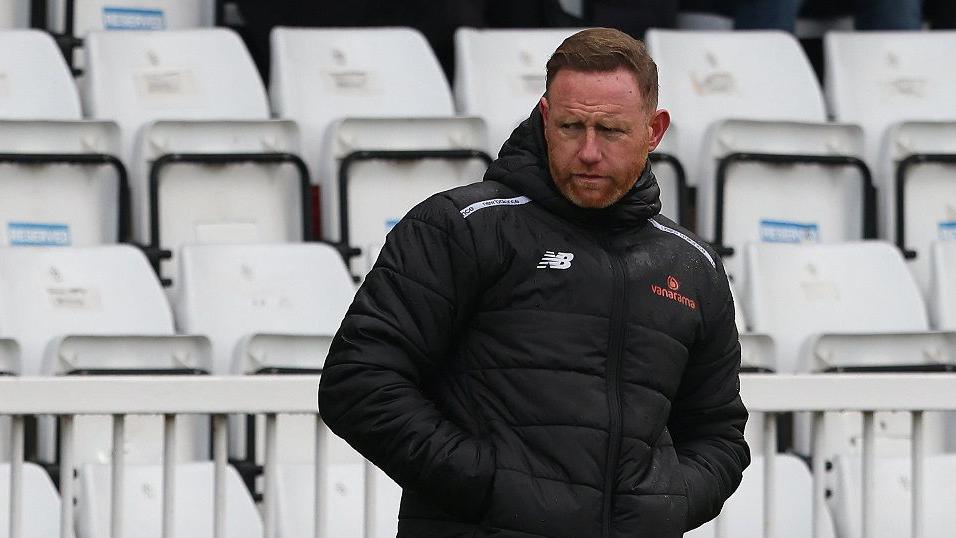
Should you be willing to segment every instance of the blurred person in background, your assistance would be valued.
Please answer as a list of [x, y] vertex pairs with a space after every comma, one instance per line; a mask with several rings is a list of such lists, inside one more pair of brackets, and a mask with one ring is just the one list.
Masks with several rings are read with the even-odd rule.
[[829, 17], [852, 14], [854, 18], [854, 25], [857, 30], [919, 30], [922, 26], [922, 0], [731, 0], [733, 4], [734, 29], [776, 29], [794, 33], [797, 17], [803, 13], [817, 17]]

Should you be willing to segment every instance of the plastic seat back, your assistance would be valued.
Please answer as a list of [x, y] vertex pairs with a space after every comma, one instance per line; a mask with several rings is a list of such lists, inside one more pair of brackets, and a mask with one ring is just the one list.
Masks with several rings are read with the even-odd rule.
[[[84, 38], [90, 31], [113, 30], [168, 30], [190, 28], [212, 25], [213, 5], [212, 0], [194, 0], [187, 2], [176, 0], [85, 0], [76, 4], [73, 11], [73, 27], [75, 36]], [[52, 0], [50, 11], [51, 27], [56, 28], [63, 28], [66, 20], [65, 0]]]
[[455, 69], [454, 92], [457, 110], [460, 114], [481, 117], [486, 121], [489, 132], [489, 154], [495, 155], [516, 126], [527, 118], [545, 92], [546, 62], [558, 46], [579, 29], [488, 29], [458, 28], [455, 33]]
[[[323, 536], [361, 536], [365, 514], [365, 463], [338, 463], [328, 466], [327, 511], [335, 517], [327, 518], [327, 528], [323, 530]], [[306, 464], [280, 464], [278, 485], [279, 503], [279, 537], [310, 536], [314, 525], [314, 466]], [[396, 535], [401, 488], [379, 469], [375, 468], [370, 470], [373, 474], [371, 478], [376, 484], [376, 496], [372, 504], [376, 511], [372, 516], [375, 522], [376, 538]]]
[[[49, 34], [35, 30], [2, 30], [0, 34], [0, 119], [59, 120], [79, 120], [82, 116], [79, 97], [71, 73], [53, 39]], [[23, 2], [11, 2], [11, 6]]]
[[[173, 533], [178, 536], [213, 536], [214, 464], [202, 462], [177, 464], [174, 471], [176, 488], [173, 507]], [[132, 538], [159, 538], [162, 534], [163, 470], [161, 465], [128, 465], [124, 471], [123, 509], [125, 526], [123, 535]], [[79, 468], [76, 513], [77, 538], [95, 538], [109, 535], [110, 521], [110, 466], [89, 464]], [[255, 503], [233, 466], [226, 466], [224, 538], [260, 538], [263, 534], [263, 525]]]
[[[872, 197], [870, 178], [858, 159], [862, 153], [862, 137], [859, 127], [820, 123], [774, 122], [747, 120], [722, 120], [711, 125], [704, 143], [705, 177], [712, 178], [698, 185], [698, 231], [702, 236], [734, 249], [734, 254], [725, 256], [726, 271], [741, 285], [745, 285], [741, 251], [745, 243], [757, 241], [785, 243], [821, 243], [860, 240], [868, 236], [873, 208], [866, 204]], [[855, 159], [851, 164], [828, 164], [826, 159], [841, 159], [842, 163], [847, 157]], [[774, 156], [760, 161], [762, 155]], [[813, 203], [798, 202], [813, 199]]]
[[956, 277], [956, 242], [940, 242], [933, 244], [931, 253], [932, 261], [932, 277], [928, 301], [930, 305], [930, 311], [933, 327], [940, 330], [956, 331]]
[[824, 38], [826, 70], [826, 98], [836, 121], [857, 123], [865, 130], [867, 159], [875, 168], [878, 164], [882, 138], [888, 126], [901, 121], [924, 120], [956, 120], [956, 102], [951, 98], [956, 92], [956, 73], [949, 69], [940, 69], [939, 58], [956, 53], [956, 32], [829, 32]]
[[[85, 96], [92, 116], [116, 119], [122, 130], [126, 156], [131, 160], [132, 232], [136, 240], [173, 253], [185, 242], [281, 242], [302, 240], [310, 223], [305, 215], [307, 182], [296, 166], [299, 139], [296, 127], [291, 122], [270, 120], [267, 97], [257, 71], [243, 43], [234, 32], [220, 28], [155, 32], [92, 32], [88, 38], [87, 53], [89, 61]], [[175, 263], [164, 263], [161, 272], [176, 284]], [[266, 153], [282, 159], [282, 163], [254, 161]], [[170, 154], [192, 154], [170, 161]], [[209, 154], [228, 154], [210, 161]]]
[[[47, 538], [58, 535], [60, 530], [60, 521], [61, 503], [59, 495], [48, 475], [39, 465], [25, 462], [22, 469], [22, 515], [21, 538]], [[0, 464], [0, 536], [8, 538], [10, 526], [10, 481], [11, 469], [9, 464]]]
[[[135, 236], [142, 241], [173, 252], [173, 259], [160, 262], [160, 274], [178, 285], [176, 258], [180, 245], [198, 243], [281, 243], [302, 241], [308, 237], [310, 224], [303, 200], [308, 198], [308, 185], [295, 159], [299, 146], [298, 130], [292, 122], [284, 120], [250, 120], [210, 121], [157, 121], [144, 128], [137, 148], [138, 186], [133, 205], [136, 217], [134, 223]], [[216, 164], [203, 163], [204, 155], [241, 155], [235, 161]], [[163, 156], [192, 153], [197, 159], [187, 164]], [[282, 156], [283, 161], [255, 162], [252, 158], [267, 154]], [[155, 165], [163, 158], [163, 166]]]
[[[344, 241], [362, 251], [349, 262], [354, 275], [363, 276], [371, 269], [384, 243], [386, 233], [413, 207], [433, 194], [478, 181], [482, 178], [487, 165], [472, 149], [484, 147], [486, 138], [484, 122], [477, 118], [366, 119], [350, 118], [334, 123], [331, 129], [335, 134], [325, 167], [329, 175], [338, 175], [335, 190], [323, 189], [322, 201], [323, 235], [331, 241]], [[461, 152], [463, 158], [417, 158], [397, 161], [389, 158], [355, 158], [358, 150], [412, 152]], [[344, 180], [344, 187], [337, 182]]]
[[929, 244], [936, 240], [952, 240], [956, 235], [956, 186], [951, 179], [956, 169], [956, 104], [951, 97], [956, 91], [956, 75], [949, 69], [940, 69], [939, 59], [956, 54], [956, 31], [934, 31], [930, 32], [835, 32], [825, 35], [826, 85], [827, 98], [836, 120], [857, 123], [863, 127], [866, 140], [866, 158], [873, 170], [879, 192], [880, 235], [916, 253], [909, 265], [924, 291], [929, 281]]
[[[898, 250], [888, 243], [874, 241], [811, 245], [749, 244], [747, 251], [748, 312], [753, 330], [770, 334], [777, 346], [778, 371], [786, 373], [855, 369], [872, 370], [907, 370], [951, 366], [956, 360], [956, 335], [929, 332], [924, 301]], [[858, 413], [828, 413], [825, 418], [826, 457], [837, 454], [859, 454], [862, 443], [861, 421]], [[909, 413], [881, 413], [877, 414], [877, 452], [884, 455], [906, 454], [909, 450], [911, 431]], [[945, 428], [942, 414], [932, 413], [926, 416], [927, 445], [937, 450], [944, 444]], [[795, 449], [804, 455], [810, 451], [809, 416], [799, 415], [795, 423]]]
[[[181, 252], [181, 284], [174, 302], [178, 329], [184, 333], [209, 335], [214, 347], [216, 372], [220, 374], [234, 373], [234, 351], [241, 338], [254, 333], [269, 333], [283, 335], [334, 335], [352, 299], [355, 287], [337, 250], [326, 244], [249, 245], [186, 245]], [[316, 357], [315, 369], [321, 369], [324, 357]]]
[[21, 346], [24, 375], [38, 375], [41, 371], [40, 361], [48, 343], [55, 337], [68, 334], [107, 335], [170, 335], [174, 333], [171, 312], [155, 275], [141, 252], [130, 246], [115, 245], [79, 248], [38, 247], [34, 248], [0, 248], [0, 332], [17, 340]]
[[[911, 525], [912, 465], [909, 458], [879, 457], [875, 459], [875, 490], [870, 493], [879, 499], [873, 529], [872, 538], [897, 538], [901, 536], [910, 536]], [[956, 523], [956, 513], [951, 509], [956, 500], [956, 490], [951, 486], [956, 476], [956, 456], [948, 454], [927, 456], [925, 462], [923, 508], [925, 515], [923, 533], [927, 538], [944, 538], [950, 536]], [[862, 538], [860, 518], [862, 503], [862, 463], [859, 457], [841, 456], [834, 459], [828, 489], [833, 493], [828, 501], [840, 536], [848, 538]]]
[[924, 302], [898, 250], [888, 243], [872, 241], [829, 244], [812, 244], [792, 245], [757, 243], [748, 245], [746, 254], [748, 291], [746, 295], [749, 322], [753, 330], [771, 335], [777, 343], [779, 372], [807, 371], [809, 365], [798, 364], [802, 346], [811, 335], [822, 333], [857, 333], [862, 334], [928, 331], [928, 321]]
[[882, 236], [897, 243], [899, 247], [910, 254], [909, 265], [921, 288], [926, 290], [929, 284], [930, 260], [930, 244], [936, 241], [956, 241], [956, 183], [952, 180], [956, 172], [956, 121], [907, 121], [891, 125], [884, 135], [877, 167], [877, 182], [881, 186], [879, 200]]
[[313, 180], [321, 185], [334, 185], [331, 178], [322, 176], [321, 155], [328, 127], [336, 120], [346, 117], [433, 117], [454, 115], [454, 108], [450, 90], [436, 57], [421, 33], [410, 28], [351, 28], [297, 29], [280, 27], [273, 30], [271, 36], [271, 71], [270, 92], [273, 109], [278, 117], [293, 119], [301, 126], [303, 138], [303, 155], [313, 173]]
[[0, 7], [0, 29], [25, 28], [30, 25], [30, 7], [29, 3], [23, 2], [9, 2]]
[[[783, 538], [804, 538], [812, 535], [812, 475], [804, 462], [792, 455], [778, 454], [774, 456], [774, 471], [777, 479], [775, 524], [776, 536]], [[754, 457], [737, 490], [726, 502], [719, 517], [722, 525], [722, 536], [732, 536], [736, 538], [761, 538], [765, 536], [763, 525], [763, 507], [766, 500], [763, 477], [764, 471], [764, 456]], [[688, 538], [715, 538], [715, 522], [710, 522], [684, 535]], [[828, 513], [823, 517], [827, 521], [819, 538], [832, 538], [836, 535]]]
[[706, 32], [663, 30], [654, 29], [647, 33], [646, 42], [659, 70], [659, 107], [671, 110], [679, 138], [677, 155], [687, 170], [689, 184], [696, 185], [707, 178], [701, 175], [702, 166], [699, 155], [706, 130], [712, 122], [724, 119], [778, 120], [821, 122], [826, 120], [823, 99], [813, 71], [797, 40], [787, 33], [774, 31], [738, 32]]
[[[124, 245], [91, 247], [68, 247], [0, 248], [0, 334], [14, 338], [21, 348], [23, 376], [52, 375], [88, 368], [87, 359], [114, 356], [116, 361], [106, 361], [105, 368], [121, 367], [128, 370], [167, 368], [172, 364], [207, 369], [208, 349], [203, 354], [176, 341], [166, 348], [158, 337], [175, 339], [171, 311], [156, 277], [140, 250]], [[131, 417], [128, 421], [127, 459], [132, 462], [158, 461], [162, 452], [162, 422], [160, 417]], [[76, 426], [85, 442], [76, 444], [75, 458], [79, 462], [110, 461], [110, 423], [108, 417], [77, 417]], [[177, 424], [180, 434], [178, 441], [180, 458], [189, 460], [208, 453], [208, 426], [189, 416]], [[41, 418], [38, 434], [38, 450], [41, 461], [52, 461], [56, 456], [52, 422]], [[140, 343], [105, 338], [99, 340], [90, 336], [140, 338]], [[191, 350], [180, 357], [183, 349]], [[65, 338], [72, 335], [82, 338]]]
[[86, 39], [87, 66], [84, 78], [83, 96], [87, 114], [93, 118], [115, 120], [123, 133], [123, 154], [129, 161], [139, 129], [147, 123], [158, 120], [264, 120], [269, 118], [268, 100], [254, 63], [240, 38], [233, 31], [222, 29], [199, 29], [154, 32], [144, 31], [91, 32]]
[[800, 331], [803, 335], [825, 331], [838, 332], [881, 332], [922, 331], [928, 328], [923, 302], [912, 278], [906, 270], [898, 251], [884, 241], [869, 241], [813, 245], [750, 244], [747, 248], [748, 270], [750, 275], [747, 310], [751, 327], [772, 332]]

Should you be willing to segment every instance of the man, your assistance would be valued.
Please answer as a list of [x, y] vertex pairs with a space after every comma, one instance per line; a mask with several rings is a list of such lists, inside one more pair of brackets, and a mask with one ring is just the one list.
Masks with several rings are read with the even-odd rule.
[[669, 126], [669, 113], [657, 109], [657, 69], [641, 43], [616, 30], [590, 29], [566, 39], [547, 63], [547, 92], [530, 118], [515, 130], [482, 182], [435, 195], [412, 210], [391, 232], [376, 265], [366, 279], [333, 342], [322, 377], [318, 403], [327, 425], [404, 487], [399, 523], [399, 537], [674, 538], [714, 517], [737, 486], [750, 457], [742, 434], [747, 415], [738, 393], [739, 346], [727, 279], [714, 251], [660, 215], [659, 187], [646, 160]]

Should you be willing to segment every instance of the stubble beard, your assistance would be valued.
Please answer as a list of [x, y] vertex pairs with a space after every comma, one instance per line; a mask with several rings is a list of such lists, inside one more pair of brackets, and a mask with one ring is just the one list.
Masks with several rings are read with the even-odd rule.
[[[604, 209], [618, 202], [631, 190], [640, 178], [646, 164], [646, 158], [626, 172], [632, 179], [623, 186], [614, 180], [611, 190], [603, 197], [598, 199], [581, 197], [574, 186], [571, 173], [556, 169], [553, 160], [549, 159], [549, 164], [552, 180], [562, 195], [576, 206], [588, 209]], [[556, 181], [555, 178], [562, 178], [564, 181]]]

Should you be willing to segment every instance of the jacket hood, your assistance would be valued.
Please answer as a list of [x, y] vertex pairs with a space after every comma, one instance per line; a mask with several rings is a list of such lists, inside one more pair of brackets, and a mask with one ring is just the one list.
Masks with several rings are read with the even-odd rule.
[[649, 161], [632, 189], [619, 201], [606, 208], [596, 209], [578, 207], [562, 195], [555, 185], [550, 173], [547, 149], [540, 110], [536, 105], [529, 118], [520, 124], [501, 148], [498, 159], [494, 161], [484, 175], [484, 180], [491, 180], [499, 182], [530, 198], [550, 211], [566, 219], [583, 224], [614, 228], [628, 228], [644, 224], [650, 218], [658, 214], [661, 210], [660, 191]]

